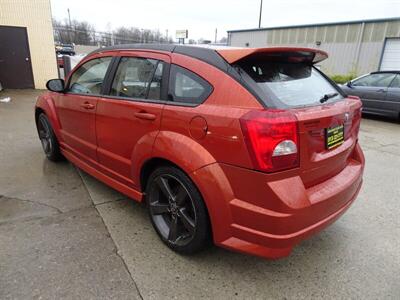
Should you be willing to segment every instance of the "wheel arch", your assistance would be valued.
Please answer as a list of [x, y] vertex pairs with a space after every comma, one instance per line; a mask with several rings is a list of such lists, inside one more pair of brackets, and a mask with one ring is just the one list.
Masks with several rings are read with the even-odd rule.
[[[176, 168], [183, 172], [192, 182], [194, 186], [197, 190], [203, 200], [205, 206], [207, 211], [210, 231], [211, 236], [214, 237], [213, 223], [216, 223], [213, 219], [214, 216], [211, 214], [209, 204], [201, 190], [199, 185], [195, 178], [191, 174], [187, 172], [177, 164], [167, 159], [159, 157], [153, 157], [145, 162], [142, 166], [140, 173], [140, 182], [141, 190], [144, 192], [146, 188], [150, 175], [157, 169], [164, 166], [167, 166]], [[145, 200], [146, 195], [144, 194], [143, 200]]]
[[174, 163], [164, 158], [158, 157], [153, 157], [144, 162], [142, 166], [140, 171], [140, 175], [139, 179], [141, 191], [144, 192], [146, 188], [148, 181], [149, 177], [153, 171], [160, 167], [165, 166], [172, 166], [177, 168], [184, 172], [185, 172], [185, 174], [189, 176], [184, 170]]
[[60, 130], [61, 128], [56, 111], [55, 106], [54, 100], [50, 94], [44, 94], [38, 98], [37, 102], [35, 106], [35, 121], [37, 125], [38, 116], [42, 113], [46, 114], [52, 127], [55, 134], [59, 142], [61, 139]]
[[40, 107], [35, 107], [35, 122], [37, 125], [38, 119], [40, 114], [42, 113], [46, 114], [46, 112]]

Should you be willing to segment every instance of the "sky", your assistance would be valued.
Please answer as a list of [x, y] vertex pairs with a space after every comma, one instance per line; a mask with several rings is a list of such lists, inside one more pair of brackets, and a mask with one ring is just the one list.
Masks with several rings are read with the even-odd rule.
[[[61, 20], [68, 18], [67, 9], [70, 9], [71, 19], [92, 23], [98, 31], [102, 31], [114, 29], [120, 26], [159, 30], [165, 34], [167, 29], [170, 36], [175, 37], [175, 30], [187, 29], [189, 33], [189, 38], [197, 40], [201, 38], [205, 39], [214, 40], [216, 27], [218, 31], [218, 39], [227, 36], [226, 30], [254, 28], [258, 27], [260, 0], [201, 0], [197, 1], [185, 0], [112, 0], [51, 0], [53, 18]], [[261, 27], [307, 24], [393, 17], [400, 17], [400, 0], [276, 0], [270, 1], [264, 0]]]

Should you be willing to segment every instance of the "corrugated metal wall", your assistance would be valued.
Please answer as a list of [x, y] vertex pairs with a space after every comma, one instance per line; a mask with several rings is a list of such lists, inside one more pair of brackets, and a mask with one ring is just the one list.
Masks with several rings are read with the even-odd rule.
[[27, 29], [31, 58], [35, 87], [39, 89], [44, 89], [47, 80], [58, 77], [54, 44], [52, 23], [51, 14], [50, 0], [0, 0], [0, 25], [26, 27]]
[[[400, 37], [400, 20], [395, 20], [367, 23], [362, 23], [331, 25], [324, 25], [316, 26], [269, 29], [257, 31], [229, 32], [229, 42], [230, 46], [251, 47], [280, 46], [299, 46], [317, 48], [327, 51], [330, 58], [320, 64], [323, 71], [329, 74], [347, 74], [351, 73], [360, 74], [378, 70], [385, 37]], [[317, 42], [322, 43], [317, 46]]]

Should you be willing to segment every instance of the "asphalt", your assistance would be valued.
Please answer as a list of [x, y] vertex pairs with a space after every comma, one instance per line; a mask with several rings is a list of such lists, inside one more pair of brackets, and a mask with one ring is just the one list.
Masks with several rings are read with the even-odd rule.
[[164, 246], [153, 231], [145, 208], [94, 179], [67, 162], [51, 163], [44, 158], [34, 125], [33, 106], [39, 91], [17, 90], [0, 92], [0, 97], [11, 96], [10, 103], [0, 103], [0, 299], [137, 299], [183, 299], [206, 298], [229, 299], [308, 299], [312, 298], [359, 299], [400, 299], [400, 166], [400, 122], [369, 117], [362, 121], [360, 140], [367, 160], [363, 187], [357, 200], [345, 215], [330, 227], [298, 246], [288, 258], [272, 261], [236, 253], [213, 247], [195, 256], [179, 256]]

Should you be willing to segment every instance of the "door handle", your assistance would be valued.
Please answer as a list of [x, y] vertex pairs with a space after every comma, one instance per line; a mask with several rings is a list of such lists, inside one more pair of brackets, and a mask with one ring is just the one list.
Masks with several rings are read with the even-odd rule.
[[382, 88], [383, 89], [378, 89], [377, 92], [385, 92], [386, 90]]
[[85, 109], [94, 109], [95, 107], [95, 105], [88, 102], [86, 102], [82, 104], [81, 107]]
[[148, 120], [154, 120], [156, 119], [156, 115], [150, 113], [144, 112], [138, 112], [134, 113], [134, 116], [139, 119]]

